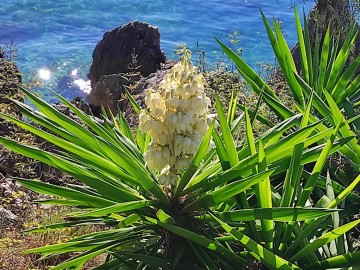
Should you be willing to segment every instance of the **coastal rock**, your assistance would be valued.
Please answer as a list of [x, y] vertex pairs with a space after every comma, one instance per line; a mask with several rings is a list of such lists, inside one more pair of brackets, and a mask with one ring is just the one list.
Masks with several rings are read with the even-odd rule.
[[131, 122], [136, 121], [129, 115], [133, 115], [132, 107], [126, 98], [125, 91], [125, 87], [127, 88], [142, 107], [144, 100], [144, 90], [148, 88], [154, 88], [163, 78], [170, 68], [174, 66], [175, 62], [168, 62], [161, 65], [160, 69], [146, 77], [144, 77], [139, 73], [123, 73], [108, 75], [103, 75], [100, 79], [94, 86], [91, 92], [86, 98], [89, 103], [93, 114], [99, 117], [101, 105], [105, 108], [109, 108], [113, 114], [117, 113], [118, 109], [123, 112], [126, 118]]
[[93, 87], [91, 93], [87, 96], [87, 100], [89, 103], [93, 113], [96, 115], [99, 115], [101, 106], [112, 111], [112, 113], [116, 113], [119, 107], [121, 111], [120, 101], [122, 96], [125, 91], [125, 87], [129, 87], [142, 77], [139, 73], [135, 74], [118, 73], [120, 74], [103, 75], [97, 83]]
[[103, 38], [97, 45], [93, 53], [93, 62], [88, 77], [91, 81], [91, 85], [94, 86], [100, 79], [103, 75], [107, 75], [132, 72], [136, 71], [140, 72], [143, 77], [146, 77], [160, 69], [160, 64], [165, 62], [166, 57], [160, 48], [160, 34], [157, 28], [146, 23], [135, 21], [114, 29], [111, 31], [104, 34]]

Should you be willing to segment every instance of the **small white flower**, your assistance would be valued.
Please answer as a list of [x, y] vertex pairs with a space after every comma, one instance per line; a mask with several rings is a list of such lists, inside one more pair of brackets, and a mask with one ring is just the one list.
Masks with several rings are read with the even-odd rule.
[[177, 115], [177, 123], [175, 127], [176, 132], [179, 134], [190, 132], [192, 131], [192, 126], [193, 122], [192, 115], [187, 113], [178, 112]]
[[184, 157], [180, 159], [177, 159], [177, 162], [175, 164], [175, 168], [180, 171], [181, 170], [188, 168], [190, 164], [191, 160], [189, 156], [185, 158]]
[[171, 134], [161, 133], [154, 136], [153, 137], [153, 141], [159, 145], [160, 146], [164, 146], [169, 145], [173, 143], [173, 136]]
[[175, 94], [179, 96], [181, 98], [183, 98], [186, 92], [186, 89], [182, 86], [176, 86], [175, 89]]
[[166, 106], [168, 109], [176, 111], [178, 109], [179, 103], [179, 98], [176, 96], [174, 96], [174, 97], [166, 99], [165, 102]]
[[207, 119], [201, 118], [203, 119], [197, 119], [199, 120], [195, 123], [194, 128], [194, 134], [199, 135], [200, 135], [200, 136], [205, 134], [208, 128], [208, 123]]

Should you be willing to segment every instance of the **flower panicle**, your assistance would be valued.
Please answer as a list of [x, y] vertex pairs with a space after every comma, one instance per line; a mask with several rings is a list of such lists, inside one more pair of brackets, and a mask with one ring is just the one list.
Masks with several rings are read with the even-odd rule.
[[158, 180], [160, 184], [167, 187], [176, 185], [180, 172], [188, 167], [200, 143], [208, 128], [209, 122], [208, 111], [211, 104], [210, 98], [206, 96], [204, 91], [205, 87], [205, 80], [201, 73], [200, 75], [196, 68], [189, 59], [191, 52], [185, 48], [181, 60], [165, 76], [156, 88], [147, 90], [145, 99], [146, 109], [142, 111], [139, 117], [139, 127], [142, 132], [149, 132], [151, 141], [145, 154], [146, 165], [150, 169], [158, 172]]

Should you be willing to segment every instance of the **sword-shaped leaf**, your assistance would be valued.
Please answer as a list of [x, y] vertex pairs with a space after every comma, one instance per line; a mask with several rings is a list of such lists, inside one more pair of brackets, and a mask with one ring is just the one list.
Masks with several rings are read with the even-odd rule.
[[268, 267], [272, 269], [287, 269], [291, 270], [296, 269], [300, 269], [299, 267], [282, 258], [271, 252], [258, 243], [254, 241], [250, 238], [244, 234], [233, 228], [212, 214], [210, 214], [213, 218], [215, 220], [221, 225], [223, 229], [244, 246], [250, 253], [254, 258], [258, 260]]
[[98, 217], [108, 215], [114, 213], [123, 213], [129, 211], [145, 208], [159, 204], [160, 200], [140, 200], [138, 201], [133, 201], [121, 203], [117, 203], [106, 207], [97, 209], [97, 210], [87, 212], [83, 212], [76, 214], [71, 215], [74, 217]]
[[[316, 208], [296, 207], [275, 207], [271, 208], [266, 208], [244, 209], [237, 210], [226, 212], [215, 212], [216, 215], [224, 221], [229, 222], [237, 222], [255, 220], [261, 220], [265, 219], [282, 222], [299, 221], [303, 221], [313, 219], [320, 217], [327, 216], [340, 210], [336, 209]], [[210, 216], [205, 214], [204, 219], [209, 220]]]
[[354, 221], [346, 224], [327, 233], [316, 239], [308, 245], [302, 249], [289, 259], [291, 260], [289, 261], [298, 261], [300, 260], [309, 254], [328, 243], [334, 240], [340, 236], [346, 233], [355, 227], [359, 224], [360, 224], [360, 220], [356, 220]]
[[303, 267], [304, 270], [310, 270], [314, 269], [323, 270], [339, 268], [344, 268], [353, 267], [354, 270], [360, 265], [360, 252], [358, 251], [359, 252], [355, 252], [347, 254], [335, 256], [321, 261], [311, 265]]
[[236, 195], [242, 192], [245, 192], [246, 190], [259, 183], [271, 175], [275, 170], [269, 170], [267, 171], [253, 175], [245, 179], [238, 180], [234, 182], [228, 184], [214, 191], [209, 193], [186, 206], [182, 211], [187, 212], [194, 210], [202, 209], [206, 209], [212, 206], [219, 204]]

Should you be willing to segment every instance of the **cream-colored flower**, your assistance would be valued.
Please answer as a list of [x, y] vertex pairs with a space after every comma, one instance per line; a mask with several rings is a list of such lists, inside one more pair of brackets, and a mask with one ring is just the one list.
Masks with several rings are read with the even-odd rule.
[[175, 94], [179, 96], [181, 98], [183, 98], [185, 95], [186, 91], [185, 87], [181, 86], [177, 86], [176, 88], [175, 86]]
[[180, 172], [188, 167], [208, 127], [208, 110], [211, 105], [210, 100], [204, 93], [205, 83], [204, 77], [197, 72], [197, 68], [184, 56], [180, 62], [175, 65], [168, 73], [159, 84], [156, 89], [151, 89], [147, 90], [145, 101], [147, 109], [140, 114], [139, 119], [139, 129], [144, 132], [149, 132], [151, 138], [151, 142], [145, 155], [146, 164], [148, 168], [158, 172], [158, 180], [161, 185], [168, 186], [174, 186], [179, 178]]
[[175, 164], [175, 166], [176, 170], [180, 171], [189, 167], [191, 161], [193, 156], [191, 155], [183, 157], [181, 159], [177, 159], [177, 160]]
[[175, 127], [175, 129], [178, 134], [191, 133], [192, 129], [193, 121], [192, 115], [186, 112], [178, 112], [177, 115], [177, 121]]
[[172, 145], [173, 144], [173, 140], [174, 138], [172, 134], [162, 133], [152, 137], [154, 142], [160, 146]]
[[164, 117], [166, 112], [166, 106], [165, 101], [161, 95], [159, 93], [149, 92], [145, 99], [145, 103], [149, 109], [149, 110], [151, 113], [151, 115], [157, 119], [161, 119], [161, 121]]
[[198, 119], [198, 120], [193, 127], [194, 133], [195, 134], [200, 136], [205, 134], [208, 128], [208, 122], [204, 115], [202, 118]]
[[176, 185], [177, 179], [178, 181], [178, 176], [176, 173], [172, 172], [173, 168], [169, 166], [165, 166], [167, 167], [163, 168], [158, 177], [158, 180], [161, 185], [168, 186], [172, 186]]
[[167, 109], [169, 109], [175, 111], [178, 109], [179, 103], [179, 97], [175, 96], [170, 98], [169, 98], [165, 100], [165, 102]]
[[167, 147], [163, 147], [155, 143], [151, 142], [148, 147], [148, 151], [145, 154], [146, 165], [147, 165], [149, 169], [152, 169], [158, 171], [162, 170], [165, 166], [169, 165], [171, 153], [169, 148]]

